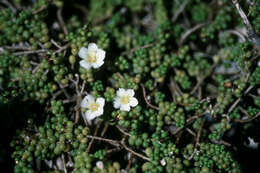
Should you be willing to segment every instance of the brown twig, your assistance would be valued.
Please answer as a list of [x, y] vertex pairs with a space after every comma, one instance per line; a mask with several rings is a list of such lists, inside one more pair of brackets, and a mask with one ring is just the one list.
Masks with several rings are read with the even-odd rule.
[[53, 53], [56, 54], [66, 49], [70, 46], [70, 43], [67, 43], [67, 44], [61, 47], [57, 50]]
[[35, 50], [25, 51], [12, 53], [15, 55], [25, 55], [30, 54], [43, 53], [47, 51], [45, 49], [41, 49], [39, 50]]
[[23, 46], [19, 46], [16, 45], [12, 46], [5, 46], [1, 47], [4, 49], [11, 50], [31, 50], [31, 48], [29, 47]]
[[33, 65], [36, 65], [34, 69], [33, 68], [32, 73], [34, 73], [39, 69], [41, 64], [40, 63], [36, 63], [32, 61], [29, 62]]
[[64, 86], [60, 84], [59, 85], [60, 89], [62, 90], [67, 99], [70, 99], [71, 97], [68, 93], [65, 88], [68, 86]]
[[196, 153], [198, 145], [199, 145], [199, 142], [201, 134], [203, 128], [202, 128], [204, 124], [204, 120], [203, 122], [202, 120], [200, 128], [197, 134], [196, 141], [194, 149], [194, 151], [190, 157], [187, 159], [190, 160], [194, 157], [195, 152]]
[[[94, 136], [87, 135], [85, 136], [91, 138], [92, 136], [92, 138], [87, 148], [86, 152], [89, 152], [94, 141], [94, 139], [100, 140], [104, 140], [104, 138], [98, 137], [96, 137], [97, 134], [101, 123], [99, 121], [95, 129]], [[113, 140], [110, 140], [106, 139], [105, 141], [110, 141], [111, 142], [112, 141], [113, 144]]]
[[57, 97], [63, 93], [63, 92], [64, 91], [60, 90], [58, 91], [52, 95], [52, 99], [56, 99]]
[[168, 86], [171, 92], [172, 97], [174, 102], [176, 103], [177, 102], [176, 97], [177, 96], [183, 95], [183, 94], [176, 82], [174, 81], [173, 77], [170, 77], [170, 82]]
[[141, 154], [134, 151], [130, 148], [127, 146], [126, 145], [123, 140], [122, 142], [121, 140], [121, 145], [128, 151], [137, 156], [147, 161], [151, 162], [151, 160], [147, 157]]
[[222, 144], [226, 146], [230, 147], [233, 146], [229, 143], [223, 140], [215, 141], [216, 140], [211, 140], [213, 143], [218, 144]]
[[75, 123], [77, 124], [79, 122], [80, 114], [80, 107], [82, 99], [83, 92], [85, 88], [86, 81], [83, 81], [83, 83], [81, 87], [81, 91], [79, 91], [78, 82], [79, 82], [79, 78], [76, 74], [76, 78], [77, 78], [74, 84], [75, 84], [75, 85], [77, 96], [75, 110]]
[[17, 11], [15, 7], [7, 0], [2, 0], [1, 2], [11, 9], [13, 13], [14, 12], [15, 13]]
[[[191, 117], [186, 120], [186, 125], [189, 125], [190, 124], [195, 120], [199, 118], [205, 114], [203, 113], [201, 114], [195, 115]], [[185, 128], [179, 128], [175, 130], [173, 134], [174, 135], [178, 134], [180, 131], [184, 129]]]
[[256, 0], [254, 2], [250, 2], [250, 0], [247, 0], [247, 2], [249, 5], [250, 6], [248, 12], [247, 16], [249, 16], [251, 13], [254, 5], [255, 6], [257, 2]]
[[108, 128], [109, 124], [106, 122], [105, 121], [105, 125], [101, 133], [101, 137], [103, 137], [105, 134]]
[[[241, 100], [241, 97], [239, 97], [231, 106], [228, 110], [228, 114], [229, 114], [234, 110], [237, 105]], [[243, 95], [246, 95], [253, 87], [254, 86], [249, 86], [245, 91]]]
[[48, 7], [46, 6], [42, 6], [36, 10], [32, 12], [32, 14], [36, 14], [42, 11]]
[[[80, 107], [78, 106], [76, 106], [75, 111], [75, 120], [74, 121], [76, 125], [79, 121], [80, 115]], [[80, 105], [81, 102], [78, 101], [81, 99], [77, 99], [77, 103], [75, 104]], [[86, 121], [85, 123], [87, 124]]]
[[199, 142], [202, 130], [203, 129], [204, 121], [202, 121], [201, 124], [200, 128], [197, 134], [195, 146], [196, 148], [199, 144]]
[[[133, 155], [138, 156], [138, 157], [148, 161], [152, 161], [149, 158], [141, 154], [136, 152], [127, 146], [124, 141], [124, 137], [122, 140], [123, 141], [119, 141], [105, 138], [95, 136], [94, 134], [94, 136], [88, 135], [87, 135], [84, 137], [90, 138], [92, 139], [90, 143], [89, 145], [89, 147], [91, 143], [92, 146], [91, 142], [93, 143], [92, 141], [97, 140], [103, 141], [108, 143], [112, 145], [117, 147], [119, 150], [120, 146], [124, 148], [126, 150], [133, 154]], [[117, 149], [113, 149], [113, 151], [115, 150]], [[88, 148], [87, 151], [88, 153]]]
[[192, 136], [196, 136], [196, 135], [190, 128], [186, 128], [186, 131], [190, 133]]
[[[118, 147], [119, 147], [119, 141], [114, 140], [101, 137], [94, 136], [88, 135], [84, 136], [93, 140], [90, 141], [92, 141], [97, 140], [106, 142]], [[90, 143], [89, 146], [91, 146]], [[87, 151], [88, 153], [88, 148]]]
[[202, 96], [202, 88], [203, 87], [199, 86], [198, 91], [198, 99], [201, 100]]
[[221, 142], [219, 143], [225, 145], [229, 147], [232, 146], [231, 144], [223, 140], [218, 141]]
[[122, 147], [118, 147], [111, 149], [107, 150], [106, 154], [108, 154], [119, 151], [123, 149]]
[[239, 4], [238, 0], [232, 0], [232, 1], [236, 8], [245, 25], [246, 25], [247, 33], [248, 40], [254, 44], [259, 51], [260, 49], [260, 39], [256, 34], [253, 29], [253, 28], [248, 19], [246, 15], [242, 9], [241, 8]]
[[252, 95], [254, 94], [249, 93], [248, 95], [253, 98], [256, 99], [254, 98], [259, 99], [260, 99], [260, 96]]
[[175, 89], [174, 85], [168, 84], [168, 88], [169, 88], [172, 96], [173, 102], [176, 103], [176, 98], [175, 93], [176, 89]]
[[143, 96], [145, 101], [148, 106], [154, 109], [159, 111], [160, 110], [159, 107], [153, 105], [148, 102], [150, 101], [147, 100], [145, 88], [143, 84], [141, 84], [142, 89], [143, 93]]
[[182, 36], [180, 40], [180, 45], [182, 45], [188, 37], [190, 35], [194, 32], [206, 25], [208, 23], [201, 23], [203, 24], [198, 24], [192, 28], [186, 31]]
[[258, 112], [254, 117], [246, 119], [241, 120], [237, 119], [233, 120], [236, 122], [242, 123], [246, 123], [251, 121], [255, 119], [260, 116], [260, 112]]
[[81, 88], [80, 95], [82, 95], [84, 91], [86, 83], [86, 81], [84, 80], [82, 85]]
[[51, 39], [51, 43], [57, 47], [57, 48], [61, 49], [62, 48], [55, 40]]
[[[65, 91], [62, 90], [58, 90], [57, 92], [52, 95], [52, 99], [55, 99]], [[70, 85], [61, 86], [64, 88], [62, 89], [64, 89], [68, 87]], [[70, 99], [71, 99], [71, 97], [67, 98]]]
[[74, 102], [76, 101], [76, 97], [75, 96], [69, 99], [68, 99], [61, 101], [65, 104], [69, 103]]
[[244, 114], [248, 117], [250, 117], [250, 116], [247, 111], [240, 106], [238, 106], [238, 109]]
[[74, 108], [75, 112], [75, 117], [74, 122], [77, 124], [79, 122], [80, 114], [80, 107], [82, 99], [82, 95], [85, 87], [85, 82], [84, 80], [80, 91], [79, 86], [79, 75], [77, 74], [75, 74], [76, 80], [70, 79], [75, 86], [75, 90], [77, 94], [76, 104]]
[[64, 154], [62, 154], [62, 158], [63, 166], [64, 173], [67, 173], [66, 162], [65, 161]]
[[181, 5], [178, 10], [177, 10], [172, 18], [172, 22], [174, 23], [178, 18], [181, 13], [182, 13], [189, 1], [190, 0], [187, 0], [182, 3], [181, 4]]
[[243, 34], [236, 30], [226, 30], [225, 32], [233, 34], [239, 37], [242, 41], [242, 42], [246, 41], [246, 40]]
[[62, 16], [62, 8], [59, 8], [57, 11], [57, 17], [60, 25], [63, 30], [63, 32], [66, 34], [64, 35], [68, 35], [68, 31], [66, 27], [65, 23]]
[[132, 136], [130, 134], [126, 132], [122, 129], [121, 130], [120, 126], [116, 125], [116, 128], [122, 133], [126, 136]]
[[131, 164], [133, 159], [132, 154], [131, 152], [130, 154], [130, 158], [128, 159], [128, 163], [126, 168], [124, 169], [127, 171], [131, 168]]
[[212, 74], [214, 70], [217, 65], [216, 63], [214, 64], [213, 64], [206, 75], [205, 75], [201, 78], [199, 80], [193, 89], [190, 93], [191, 95], [195, 93], [198, 88], [199, 88], [202, 83], [208, 76]]

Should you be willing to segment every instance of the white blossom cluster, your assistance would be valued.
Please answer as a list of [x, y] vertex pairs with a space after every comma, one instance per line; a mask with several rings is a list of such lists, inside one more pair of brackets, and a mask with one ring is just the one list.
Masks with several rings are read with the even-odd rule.
[[[92, 67], [96, 69], [102, 66], [104, 63], [105, 56], [106, 52], [98, 47], [95, 43], [90, 43], [88, 47], [89, 48], [82, 47], [79, 52], [78, 54], [81, 59], [82, 59], [80, 62], [80, 66], [88, 70], [92, 68]], [[103, 97], [95, 98], [92, 95], [88, 94], [88, 95], [84, 97], [81, 103], [81, 107], [86, 110], [83, 115], [86, 120], [90, 123], [91, 123], [91, 121], [97, 117], [101, 116], [104, 112], [105, 99]], [[119, 88], [116, 93], [116, 96], [113, 103], [114, 108], [119, 109], [122, 111], [130, 111], [131, 107], [133, 107], [137, 106], [138, 102], [138, 101], [134, 96], [135, 93], [133, 89], [127, 89]]]

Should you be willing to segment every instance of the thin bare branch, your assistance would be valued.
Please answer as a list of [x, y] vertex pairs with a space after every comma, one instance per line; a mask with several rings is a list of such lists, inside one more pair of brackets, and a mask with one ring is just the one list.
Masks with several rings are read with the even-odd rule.
[[232, 1], [236, 8], [245, 25], [246, 25], [248, 37], [248, 40], [252, 42], [256, 47], [259, 51], [260, 49], [260, 39], [256, 34], [253, 29], [253, 28], [246, 15], [240, 6], [238, 0], [232, 0]]
[[124, 148], [128, 151], [137, 156], [147, 161], [152, 162], [150, 161], [152, 160], [147, 157], [141, 154], [134, 151], [130, 148], [127, 146], [126, 145], [123, 141], [121, 143]]
[[116, 125], [116, 128], [122, 133], [127, 136], [131, 136], [131, 135], [123, 130], [120, 126]]
[[62, 8], [59, 8], [57, 11], [57, 17], [60, 25], [63, 30], [63, 32], [66, 34], [64, 35], [68, 35], [68, 31], [62, 16]]
[[181, 38], [180, 45], [182, 45], [188, 37], [190, 35], [194, 32], [206, 25], [208, 23], [201, 23], [203, 24], [198, 24], [192, 28], [188, 30], [183, 34]]
[[242, 123], [246, 123], [251, 121], [255, 119], [260, 116], [260, 112], [258, 112], [254, 117], [242, 120], [235, 119], [234, 121], [237, 122]]
[[206, 75], [205, 75], [201, 78], [199, 80], [193, 89], [190, 93], [191, 95], [195, 93], [197, 89], [198, 89], [205, 79], [213, 73], [216, 66], [217, 66], [216, 62], [215, 64], [213, 64]]
[[186, 131], [190, 133], [192, 136], [196, 136], [196, 135], [190, 128], [186, 128]]
[[147, 100], [145, 88], [143, 84], [141, 84], [142, 89], [143, 93], [143, 96], [145, 101], [148, 106], [154, 109], [159, 111], [160, 110], [159, 107], [153, 105], [148, 102], [150, 101]]
[[62, 47], [53, 39], [51, 39], [51, 43], [57, 47], [57, 48], [61, 49]]
[[48, 52], [44, 49], [39, 49], [41, 50], [35, 50], [25, 51], [12, 53], [15, 55], [23, 55], [32, 54], [43, 53]]
[[64, 154], [62, 154], [62, 158], [63, 166], [64, 173], [67, 173], [66, 162], [64, 156]]
[[198, 147], [201, 134], [203, 128], [202, 128], [204, 124], [204, 121], [202, 121], [200, 127], [200, 128], [197, 134], [195, 146], [194, 148], [194, 152], [192, 154], [188, 159], [189, 160], [191, 160], [194, 156], [196, 154], [197, 148]]
[[105, 121], [105, 125], [101, 133], [101, 137], [103, 137], [105, 134], [109, 126], [110, 125], [106, 122]]
[[[199, 118], [205, 114], [203, 113], [201, 114], [195, 115], [191, 117], [186, 120], [186, 126], [190, 124], [195, 120]], [[185, 128], [179, 128], [175, 130], [173, 134], [174, 135], [178, 134], [180, 131], [184, 129]]]
[[[239, 97], [231, 106], [228, 111], [228, 114], [230, 114], [235, 108], [241, 100], [241, 97]], [[244, 95], [246, 95], [253, 87], [254, 86], [250, 86], [245, 90]]]
[[113, 142], [111, 143], [117, 143], [112, 141], [114, 140], [109, 140], [104, 138], [98, 137], [95, 136], [97, 135], [100, 125], [101, 125], [101, 121], [100, 123], [99, 121], [95, 129], [94, 136], [86, 135], [86, 137], [92, 138], [92, 139], [89, 144], [86, 150], [86, 152], [89, 152], [94, 141], [94, 139], [100, 140], [111, 141]]
[[[116, 146], [119, 147], [119, 141], [114, 140], [101, 137], [94, 136], [88, 135], [84, 136], [93, 140], [90, 141], [96, 140], [103, 141], [104, 141]], [[89, 146], [91, 146], [90, 144]]]
[[225, 32], [233, 34], [239, 37], [242, 41], [242, 42], [246, 41], [246, 39], [243, 34], [236, 30], [226, 30]]
[[[120, 141], [104, 138], [95, 136], [87, 135], [86, 136], [87, 138], [91, 138], [93, 140], [98, 140], [106, 142], [112, 145], [118, 147], [116, 148], [120, 148], [120, 146], [124, 148], [124, 149], [128, 151], [134, 155], [147, 161], [152, 161], [149, 158], [139, 153], [138, 153], [127, 146], [124, 141], [124, 137], [122, 141]], [[119, 150], [117, 149], [113, 149], [113, 151], [115, 150]]]
[[173, 23], [176, 22], [176, 21], [181, 13], [182, 13], [189, 1], [190, 0], [187, 0], [182, 3], [181, 4], [181, 5], [177, 11], [175, 12], [173, 18], [172, 16], [172, 21]]
[[70, 45], [70, 43], [67, 43], [67, 44], [61, 47], [57, 50], [53, 53], [56, 54], [62, 51], [67, 49]]
[[12, 12], [16, 13], [15, 12], [17, 11], [15, 7], [7, 0], [2, 0], [1, 2], [6, 5], [6, 6], [12, 10]]
[[36, 14], [39, 13], [47, 8], [47, 6], [42, 6], [36, 10], [32, 12], [32, 14]]

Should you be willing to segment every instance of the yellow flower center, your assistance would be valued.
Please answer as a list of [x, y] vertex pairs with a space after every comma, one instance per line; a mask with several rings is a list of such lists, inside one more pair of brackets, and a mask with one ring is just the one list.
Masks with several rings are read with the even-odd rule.
[[99, 104], [95, 103], [91, 103], [88, 108], [93, 112], [97, 110], [99, 106]]
[[130, 100], [130, 98], [127, 94], [126, 96], [122, 96], [120, 100], [121, 103], [124, 104], [128, 104]]
[[95, 63], [97, 60], [96, 55], [96, 51], [93, 51], [89, 53], [88, 52], [87, 59], [86, 58], [87, 62], [91, 63]]

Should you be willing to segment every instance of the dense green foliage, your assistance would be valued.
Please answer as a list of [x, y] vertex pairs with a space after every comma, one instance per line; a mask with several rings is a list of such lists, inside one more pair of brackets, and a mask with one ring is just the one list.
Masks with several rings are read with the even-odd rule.
[[[89, 0], [83, 1], [63, 0], [40, 0], [32, 2], [29, 0], [0, 1], [0, 103], [2, 132], [8, 131], [9, 136], [1, 146], [0, 157], [3, 164], [5, 158], [12, 158], [13, 171], [17, 173], [50, 172], [63, 172], [88, 173], [92, 172], [113, 173], [126, 171], [130, 173], [144, 172], [149, 173], [212, 173], [216, 172], [239, 173], [248, 170], [239, 156], [241, 151], [250, 148], [248, 136], [256, 142], [260, 141], [259, 125], [260, 105], [260, 63], [259, 56], [260, 44], [256, 45], [248, 40], [245, 32], [246, 28], [235, 7], [229, 0], [114, 0]], [[107, 53], [102, 67], [87, 70], [80, 65], [79, 50], [83, 47], [88, 47], [89, 43], [95, 43]], [[90, 124], [82, 116], [85, 110], [80, 108], [81, 101], [88, 94], [105, 99], [104, 113]], [[115, 109], [113, 104], [118, 88], [133, 89], [139, 104], [128, 112]], [[241, 0], [240, 3], [253, 27], [255, 34], [260, 35], [260, 5], [258, 1]]]

